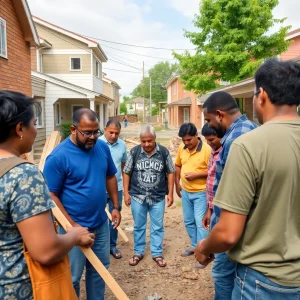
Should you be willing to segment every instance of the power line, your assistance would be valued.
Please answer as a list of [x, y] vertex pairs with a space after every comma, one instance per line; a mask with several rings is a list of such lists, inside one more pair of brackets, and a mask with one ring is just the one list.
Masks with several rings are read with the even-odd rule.
[[138, 68], [130, 65], [117, 60], [111, 59], [109, 60], [120, 64], [123, 65], [133, 68], [140, 71], [142, 70]]
[[123, 72], [134, 73], [139, 74], [142, 72], [129, 71], [125, 70], [121, 70], [108, 68], [103, 68], [103, 70], [111, 70], [116, 71]]
[[141, 56], [157, 59], [165, 60], [169, 60], [172, 61], [177, 59], [164, 58], [162, 57], [151, 56], [138, 53], [133, 52], [120, 49], [105, 45], [105, 44], [100, 45], [111, 49], [113, 49], [119, 51], [128, 53], [136, 55]]
[[173, 51], [174, 50], [179, 50], [186, 51], [197, 50], [195, 49], [191, 49], [173, 48], [166, 48], [160, 47], [144, 46], [131, 44], [116, 42], [102, 39], [88, 36], [84, 35], [83, 35], [84, 37], [102, 41], [109, 43], [115, 44], [128, 46], [133, 47], [144, 48], [148, 49], [165, 50]]
[[[117, 55], [114, 53], [108, 53], [109, 56], [111, 56], [115, 57], [119, 59], [123, 59], [124, 60], [129, 61], [142, 65], [143, 62], [141, 61], [134, 60], [127, 58]], [[153, 65], [144, 64], [146, 65], [144, 66], [153, 67]]]

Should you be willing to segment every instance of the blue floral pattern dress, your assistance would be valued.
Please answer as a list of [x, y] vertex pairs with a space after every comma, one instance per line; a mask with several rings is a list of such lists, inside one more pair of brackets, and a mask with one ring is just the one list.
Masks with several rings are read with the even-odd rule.
[[25, 163], [14, 168], [0, 178], [0, 299], [6, 300], [33, 299], [31, 284], [27, 266], [23, 252], [23, 240], [17, 228], [16, 224], [28, 218], [49, 210], [54, 206], [49, 191], [42, 174], [34, 165]]

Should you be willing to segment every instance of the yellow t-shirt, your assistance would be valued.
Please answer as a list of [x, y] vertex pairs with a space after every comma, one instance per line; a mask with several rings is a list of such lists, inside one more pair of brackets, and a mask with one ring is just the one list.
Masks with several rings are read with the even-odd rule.
[[206, 191], [206, 178], [199, 178], [192, 181], [185, 180], [184, 174], [190, 172], [198, 173], [200, 172], [204, 172], [208, 170], [208, 163], [211, 152], [211, 147], [204, 142], [200, 142], [196, 150], [191, 154], [187, 148], [186, 150], [183, 142], [179, 147], [175, 163], [177, 166], [181, 167], [181, 180], [182, 188], [186, 191], [191, 193], [195, 192]]

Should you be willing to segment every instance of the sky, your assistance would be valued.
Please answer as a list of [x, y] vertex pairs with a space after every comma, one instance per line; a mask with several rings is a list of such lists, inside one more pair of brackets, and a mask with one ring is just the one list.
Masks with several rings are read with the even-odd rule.
[[[32, 14], [59, 26], [85, 36], [110, 41], [148, 47], [155, 47], [175, 49], [190, 49], [194, 46], [184, 36], [184, 30], [194, 30], [193, 23], [194, 15], [199, 12], [199, 0], [84, 0], [27, 0]], [[142, 66], [144, 60], [145, 70], [145, 76], [147, 76], [147, 70], [160, 61], [177, 62], [173, 59], [171, 50], [160, 50], [134, 47], [110, 43], [99, 40], [100, 45], [108, 57], [108, 62], [103, 63], [103, 70], [109, 78], [117, 82], [121, 87], [120, 92], [122, 96], [129, 96], [133, 89], [138, 85], [142, 78]], [[285, 24], [293, 26], [291, 30], [300, 28], [300, 21], [299, 16], [300, 0], [279, 0], [279, 4], [274, 10], [274, 17], [279, 18], [287, 17]], [[157, 58], [145, 57], [152, 56]], [[175, 52], [183, 52], [179, 50]], [[124, 51], [134, 52], [129, 53]]]

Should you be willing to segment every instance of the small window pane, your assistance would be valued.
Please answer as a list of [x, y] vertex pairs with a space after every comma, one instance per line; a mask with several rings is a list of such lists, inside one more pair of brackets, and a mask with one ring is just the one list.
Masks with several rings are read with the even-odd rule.
[[96, 61], [96, 76], [99, 77], [99, 62]]
[[81, 59], [79, 58], [71, 58], [71, 69], [74, 70], [80, 70], [81, 68]]
[[0, 18], [0, 55], [6, 57], [7, 57], [7, 52], [6, 29], [6, 23], [4, 19]]

